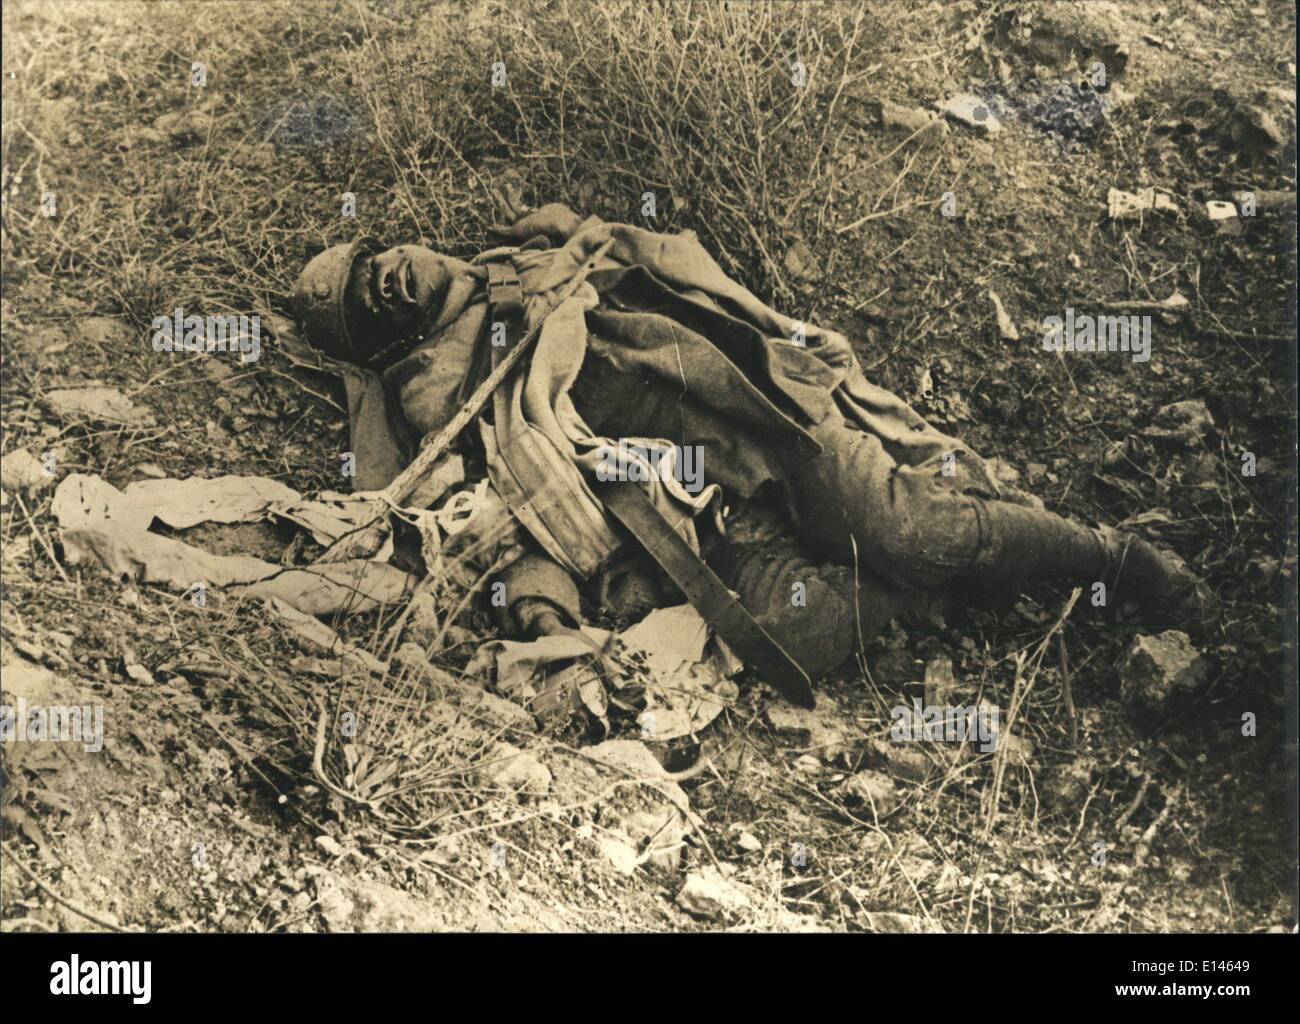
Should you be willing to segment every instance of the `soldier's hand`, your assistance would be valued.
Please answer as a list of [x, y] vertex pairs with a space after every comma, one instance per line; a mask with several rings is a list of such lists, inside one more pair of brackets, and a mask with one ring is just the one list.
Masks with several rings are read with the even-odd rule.
[[513, 223], [533, 210], [523, 199], [520, 193], [518, 184], [512, 180], [506, 179], [499, 181], [496, 185], [489, 187], [489, 194], [493, 202], [498, 220]]
[[622, 678], [623, 673], [608, 651], [597, 641], [580, 630], [565, 625], [559, 614], [551, 609], [535, 614], [530, 623], [530, 631], [537, 636], [566, 636], [579, 640], [591, 649], [591, 665], [601, 676], [608, 685], [615, 685], [617, 680]]
[[551, 203], [525, 214], [510, 225], [495, 224], [489, 229], [504, 240], [522, 243], [537, 235], [541, 234], [559, 243], [567, 241], [582, 223], [582, 219], [564, 204]]

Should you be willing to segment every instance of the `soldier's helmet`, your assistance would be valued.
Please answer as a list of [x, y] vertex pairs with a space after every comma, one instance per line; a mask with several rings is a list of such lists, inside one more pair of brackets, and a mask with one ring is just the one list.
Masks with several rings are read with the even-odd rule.
[[357, 361], [359, 350], [349, 328], [345, 304], [347, 288], [353, 266], [359, 257], [376, 254], [384, 248], [375, 238], [364, 237], [352, 242], [332, 246], [312, 258], [301, 271], [295, 283], [291, 300], [293, 311], [309, 343], [327, 356], [352, 362]]

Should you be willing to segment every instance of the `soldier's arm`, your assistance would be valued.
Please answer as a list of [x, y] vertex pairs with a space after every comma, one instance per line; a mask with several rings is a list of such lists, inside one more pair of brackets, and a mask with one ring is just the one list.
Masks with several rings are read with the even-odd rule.
[[583, 222], [582, 218], [562, 203], [549, 203], [520, 217], [511, 225], [492, 225], [492, 231], [507, 241], [522, 243], [538, 235], [544, 235], [557, 245], [561, 245], [569, 239]]
[[569, 573], [542, 552], [529, 552], [502, 571], [500, 578], [505, 585], [507, 600], [504, 611], [505, 629], [530, 638], [548, 636], [570, 636], [591, 648], [592, 665], [608, 680], [618, 679], [621, 671], [602, 645], [580, 629], [581, 617], [577, 587]]
[[576, 628], [581, 622], [578, 590], [570, 574], [542, 552], [529, 552], [518, 559], [501, 572], [499, 579], [504, 585], [506, 603], [503, 609], [503, 628], [516, 634], [531, 637], [556, 634], [570, 628]]

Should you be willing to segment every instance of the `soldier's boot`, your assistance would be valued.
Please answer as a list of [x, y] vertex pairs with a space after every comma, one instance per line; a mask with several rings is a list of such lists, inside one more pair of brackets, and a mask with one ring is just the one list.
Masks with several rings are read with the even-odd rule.
[[1132, 599], [1142, 607], [1147, 624], [1172, 628], [1207, 629], [1220, 621], [1222, 609], [1218, 598], [1178, 555], [1158, 548], [1146, 540], [1112, 527], [1103, 526], [1098, 529], [1105, 540], [1109, 573], [1107, 577], [1121, 600]]
[[1143, 539], [1111, 527], [1090, 527], [1047, 512], [999, 502], [985, 503], [989, 541], [978, 571], [987, 584], [1013, 589], [1035, 582], [1106, 583], [1109, 603], [1132, 601], [1140, 607], [1146, 624], [1200, 629], [1215, 623], [1219, 614], [1218, 600], [1177, 555], [1161, 550]]

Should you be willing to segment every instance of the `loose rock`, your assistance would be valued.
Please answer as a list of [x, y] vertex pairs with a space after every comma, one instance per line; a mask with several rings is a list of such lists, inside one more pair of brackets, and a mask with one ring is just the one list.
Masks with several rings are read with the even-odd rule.
[[55, 389], [45, 394], [44, 402], [60, 419], [73, 420], [88, 420], [127, 425], [149, 425], [154, 423], [154, 416], [146, 409], [138, 407], [119, 390], [109, 387]]
[[830, 760], [843, 753], [851, 751], [857, 744], [859, 738], [851, 732], [832, 714], [784, 705], [774, 705], [767, 710], [768, 721], [779, 740], [793, 747], [806, 749], [824, 760]]
[[918, 916], [892, 912], [866, 912], [863, 916], [867, 927], [873, 932], [888, 934], [945, 934], [945, 929], [937, 922], [932, 922]]
[[1000, 298], [996, 292], [989, 290], [988, 295], [994, 309], [999, 335], [1003, 340], [1014, 341], [1020, 338], [1019, 332], [1014, 322], [1007, 312]]
[[948, 118], [983, 135], [992, 135], [1002, 131], [1002, 125], [985, 101], [970, 93], [963, 93], [952, 97], [940, 104], [939, 108], [941, 113]]
[[820, 269], [815, 255], [807, 244], [801, 240], [797, 240], [786, 252], [784, 259], [785, 268], [791, 276], [801, 281], [808, 281], [817, 278], [820, 274]]
[[1139, 712], [1161, 709], [1175, 694], [1188, 694], [1197, 690], [1205, 681], [1208, 674], [1209, 663], [1193, 646], [1188, 635], [1175, 629], [1155, 635], [1138, 637], [1127, 654], [1120, 671], [1122, 699], [1133, 709]]
[[923, 109], [895, 104], [885, 99], [870, 104], [869, 109], [879, 127], [885, 129], [899, 129], [911, 133], [919, 133], [920, 137], [928, 140], [941, 138], [949, 133], [947, 124], [931, 112]]
[[887, 815], [898, 806], [899, 798], [895, 784], [887, 775], [871, 770], [864, 770], [853, 775], [841, 785], [840, 792], [846, 801], [853, 804], [861, 804], [874, 811], [877, 816]]
[[933, 766], [924, 753], [913, 744], [874, 740], [869, 745], [871, 761], [881, 767], [894, 778], [909, 782], [925, 782]]
[[1177, 212], [1177, 205], [1172, 196], [1153, 187], [1143, 188], [1136, 192], [1130, 192], [1112, 187], [1108, 190], [1107, 202], [1109, 219], [1116, 221], [1138, 219], [1144, 214], [1150, 212]]
[[757, 853], [762, 851], [763, 847], [761, 841], [750, 832], [745, 831], [740, 833], [736, 838], [737, 846], [743, 851], [749, 853]]
[[481, 771], [481, 778], [488, 784], [498, 789], [516, 790], [527, 795], [541, 797], [549, 791], [552, 779], [550, 771], [532, 755], [506, 743], [498, 743], [488, 758], [488, 762]]
[[1203, 400], [1193, 399], [1170, 404], [1158, 410], [1147, 433], [1148, 438], [1168, 444], [1183, 446], [1199, 445], [1208, 433], [1216, 428], [1213, 417]]
[[734, 920], [750, 908], [750, 899], [745, 887], [721, 875], [716, 868], [711, 866], [698, 873], [688, 874], [685, 884], [676, 897], [676, 904], [691, 915], [713, 921], [727, 921]]
[[0, 488], [9, 491], [17, 491], [23, 493], [38, 493], [53, 484], [53, 477], [47, 474], [41, 461], [26, 449], [19, 449], [0, 458]]
[[1086, 68], [1098, 60], [1102, 63], [1108, 77], [1122, 74], [1126, 68], [1130, 50], [1125, 22], [1118, 6], [1110, 2], [1071, 2], [1056, 1], [1039, 5], [1034, 10], [1034, 16], [1024, 39], [1023, 47], [1031, 57], [1041, 63]]

